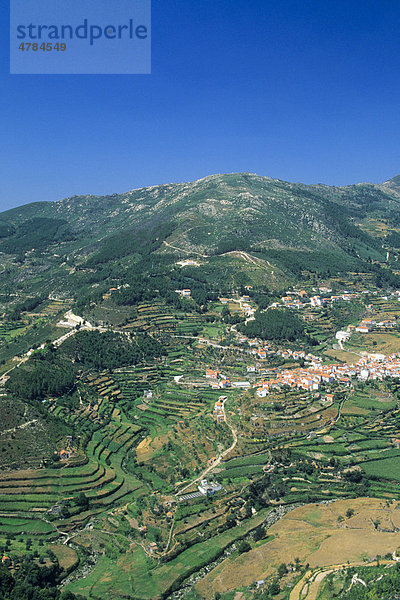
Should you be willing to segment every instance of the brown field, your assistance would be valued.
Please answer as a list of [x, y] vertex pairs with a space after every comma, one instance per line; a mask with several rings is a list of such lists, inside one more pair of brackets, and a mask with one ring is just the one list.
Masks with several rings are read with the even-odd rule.
[[[311, 568], [328, 566], [348, 562], [355, 562], [393, 552], [400, 544], [400, 533], [395, 532], [400, 523], [400, 503], [392, 502], [388, 507], [385, 500], [366, 498], [359, 498], [350, 500], [339, 500], [327, 505], [311, 504], [295, 509], [270, 528], [268, 533], [276, 537], [269, 542], [258, 544], [249, 552], [224, 561], [195, 586], [197, 591], [203, 598], [212, 599], [216, 592], [223, 592], [251, 584], [272, 574], [282, 562], [289, 563], [299, 557], [303, 563], [309, 563]], [[354, 516], [349, 519], [344, 516], [349, 508], [354, 509]], [[373, 524], [380, 521], [379, 530]], [[344, 517], [344, 521], [338, 522], [338, 517]]]
[[151, 459], [155, 452], [163, 447], [167, 443], [169, 439], [169, 435], [162, 435], [155, 438], [148, 437], [141, 441], [136, 448], [137, 460], [140, 462], [145, 462]]
[[351, 364], [355, 363], [358, 361], [360, 357], [356, 354], [352, 352], [339, 350], [329, 349], [324, 352], [324, 354], [336, 360], [343, 361], [346, 363]]
[[57, 558], [59, 562], [61, 569], [68, 570], [78, 563], [78, 556], [75, 550], [65, 545], [59, 544], [55, 544], [50, 546], [51, 550], [53, 551]]
[[[369, 334], [355, 334], [350, 340], [351, 345], [357, 350], [361, 350], [373, 353], [379, 353], [390, 354], [398, 352], [400, 348], [400, 336], [396, 333], [371, 333]], [[372, 344], [376, 341], [376, 345]]]

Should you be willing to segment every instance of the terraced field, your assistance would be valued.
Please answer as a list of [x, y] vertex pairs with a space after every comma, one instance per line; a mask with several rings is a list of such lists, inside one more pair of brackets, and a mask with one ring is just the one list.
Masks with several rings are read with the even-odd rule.
[[25, 327], [24, 323], [17, 324], [13, 322], [2, 321], [0, 324], [0, 339], [6, 342], [24, 331]]
[[[241, 415], [233, 417], [239, 428], [244, 432], [236, 450], [237, 456], [225, 461], [219, 476], [224, 483], [240, 484], [261, 479], [266, 476], [273, 482], [282, 481], [281, 496], [285, 502], [296, 502], [308, 498], [320, 498], [339, 497], [355, 493], [358, 486], [376, 497], [400, 499], [400, 493], [394, 481], [399, 480], [398, 463], [400, 452], [395, 442], [400, 426], [400, 414], [396, 395], [372, 388], [362, 392], [358, 390], [337, 391], [333, 400], [293, 392], [272, 394], [269, 398], [255, 401], [247, 397], [238, 407]], [[257, 413], [247, 424], [246, 411]], [[279, 456], [287, 452], [289, 457], [279, 463]], [[369, 478], [364, 480], [363, 471]], [[386, 478], [387, 482], [383, 483], [381, 478]]]
[[[230, 567], [218, 569], [222, 551], [227, 548], [226, 565], [238, 565], [238, 574], [246, 559], [237, 548], [243, 538], [255, 556], [268, 556], [268, 526], [294, 506], [365, 496], [380, 498], [382, 502], [399, 498], [397, 463], [400, 457], [397, 439], [400, 423], [397, 381], [323, 385], [317, 393], [286, 387], [272, 391], [261, 399], [251, 386], [260, 377], [273, 380], [275, 373], [298, 364], [271, 344], [272, 352], [264, 362], [253, 356], [251, 346], [237, 340], [233, 329], [213, 312], [207, 322], [200, 313], [183, 314], [161, 303], [144, 303], [134, 308], [120, 306], [113, 317], [128, 332], [149, 331], [162, 342], [165, 352], [131, 366], [98, 370], [87, 365], [78, 372], [73, 390], [66, 395], [45, 400], [40, 408], [67, 428], [59, 436], [53, 461], [46, 457], [44, 467], [0, 474], [0, 547], [22, 554], [29, 539], [38, 553], [42, 544], [68, 548], [73, 552], [67, 556], [58, 550], [65, 563], [74, 564], [74, 551], [87, 563], [78, 574], [86, 576], [68, 584], [67, 588], [94, 598], [132, 596], [145, 600], [164, 595], [209, 563], [217, 570], [196, 588], [203, 597], [211, 598], [222, 590], [213, 575], [220, 573], [223, 580], [231, 576]], [[331, 315], [309, 310], [311, 335], [323, 345], [334, 330]], [[199, 494], [198, 485], [203, 477], [221, 484], [222, 488], [215, 496], [206, 497]], [[205, 377], [206, 369], [216, 369], [233, 383], [223, 390]], [[223, 419], [217, 419], [221, 393], [224, 397]], [[104, 316], [110, 309], [112, 298], [106, 293]], [[66, 450], [70, 457], [59, 461], [60, 449]], [[256, 368], [249, 374], [245, 368], [250, 361]], [[271, 575], [264, 564], [259, 576]], [[246, 388], [234, 386], [245, 378]], [[186, 493], [193, 496], [181, 501], [182, 490]]]
[[[0, 513], [2, 517], [2, 533], [7, 534], [21, 529], [19, 525], [21, 519], [29, 519], [29, 533], [50, 535], [55, 534], [57, 530], [68, 531], [88, 520], [92, 514], [98, 513], [119, 502], [133, 497], [142, 484], [132, 475], [128, 475], [123, 468], [123, 462], [128, 452], [137, 442], [142, 427], [127, 422], [118, 410], [113, 410], [111, 417], [102, 424], [98, 423], [95, 410], [87, 407], [71, 417], [71, 424], [82, 431], [90, 424], [91, 430], [84, 440], [80, 438], [73, 442], [77, 447], [70, 460], [55, 463], [55, 468], [48, 468], [37, 471], [15, 471], [9, 474], [4, 472], [0, 478]], [[88, 502], [88, 510], [82, 510], [75, 499], [84, 492]]]
[[[72, 433], [72, 440], [67, 445], [70, 457], [38, 471], [30, 470], [3, 473], [0, 477], [0, 506], [1, 524], [0, 535], [6, 536], [20, 531], [23, 522], [25, 534], [56, 538], [59, 532], [72, 532], [103, 512], [122, 504], [127, 504], [153, 487], [170, 488], [176, 466], [186, 464], [194, 468], [206, 462], [217, 449], [210, 442], [204, 444], [195, 434], [196, 426], [207, 430], [207, 423], [198, 423], [210, 412], [218, 396], [217, 392], [210, 390], [200, 393], [195, 389], [182, 388], [174, 379], [184, 372], [180, 364], [182, 349], [178, 343], [171, 351], [166, 366], [147, 365], [118, 369], [113, 373], [85, 373], [78, 382], [79, 406], [74, 410], [61, 402], [49, 403], [49, 409], [52, 415], [66, 422]], [[174, 449], [168, 460], [164, 450], [168, 444]], [[78, 497], [84, 493], [87, 502], [80, 505]], [[157, 475], [154, 470], [153, 461], [157, 461]], [[199, 457], [193, 460], [192, 451]], [[136, 460], [141, 464], [140, 469], [136, 465]]]

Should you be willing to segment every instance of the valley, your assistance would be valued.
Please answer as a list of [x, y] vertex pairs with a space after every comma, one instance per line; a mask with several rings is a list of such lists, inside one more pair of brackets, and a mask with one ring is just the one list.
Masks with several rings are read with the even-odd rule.
[[352, 576], [369, 568], [371, 587], [382, 573], [395, 573], [400, 542], [398, 510], [400, 499], [400, 274], [396, 236], [400, 190], [396, 179], [381, 186], [363, 185], [338, 188], [293, 184], [247, 174], [208, 177], [192, 184], [171, 184], [103, 198], [81, 197], [13, 209], [2, 214], [0, 322], [0, 540], [3, 568], [14, 574], [27, 559], [32, 566], [59, 568], [58, 585], [65, 592], [89, 598], [268, 600], [329, 600], [332, 589], [344, 599], [360, 585]]

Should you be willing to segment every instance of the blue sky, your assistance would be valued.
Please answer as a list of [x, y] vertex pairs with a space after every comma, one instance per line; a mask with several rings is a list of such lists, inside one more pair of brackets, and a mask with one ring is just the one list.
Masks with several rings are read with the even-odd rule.
[[365, 181], [380, 182], [400, 173], [400, 4], [394, 0], [297, 0], [152, 0], [152, 75], [9, 75], [9, 16], [7, 3], [1, 3], [0, 72], [0, 191], [0, 209], [40, 200], [55, 200], [75, 194], [106, 194], [154, 184], [196, 179], [214, 173], [247, 171], [291, 181], [339, 185]]

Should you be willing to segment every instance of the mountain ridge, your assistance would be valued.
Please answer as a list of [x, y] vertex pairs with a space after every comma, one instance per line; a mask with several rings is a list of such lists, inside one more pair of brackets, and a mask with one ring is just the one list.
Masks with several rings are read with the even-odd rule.
[[339, 187], [316, 184], [309, 185], [289, 182], [249, 173], [212, 174], [193, 182], [173, 183], [134, 189], [125, 193], [102, 196], [91, 195], [75, 196], [52, 202], [32, 203], [0, 213], [0, 252], [12, 271], [17, 264], [29, 265], [28, 274], [51, 270], [53, 276], [58, 271], [65, 287], [71, 279], [71, 269], [92, 268], [121, 261], [125, 264], [142, 261], [145, 271], [151, 255], [151, 263], [167, 255], [179, 257], [201, 256], [216, 260], [230, 252], [250, 252], [265, 263], [290, 272], [307, 268], [307, 260], [336, 264], [335, 269], [339, 268], [340, 263], [354, 269], [359, 262], [385, 262], [387, 251], [394, 248], [385, 242], [388, 233], [394, 234], [400, 223], [399, 217], [400, 195], [397, 187], [398, 175], [384, 184], [357, 184]]
[[26, 207], [35, 207], [49, 205], [69, 203], [82, 198], [93, 199], [117, 197], [124, 196], [138, 192], [171, 188], [190, 185], [195, 185], [215, 180], [232, 176], [248, 176], [272, 182], [287, 184], [294, 186], [300, 186], [312, 189], [346, 190], [356, 186], [369, 186], [377, 188], [386, 187], [384, 188], [396, 187], [400, 185], [400, 174], [393, 177], [381, 183], [359, 182], [353, 184], [341, 185], [331, 185], [323, 183], [318, 183], [306, 184], [300, 181], [296, 182], [291, 182], [284, 180], [251, 172], [232, 172], [228, 173], [214, 173], [192, 181], [170, 182], [148, 186], [144, 186], [136, 187], [120, 193], [104, 194], [76, 194], [72, 196], [67, 196], [58, 200], [44, 201], [35, 201], [0, 211], [0, 217], [5, 214], [14, 213], [21, 209], [26, 209]]

